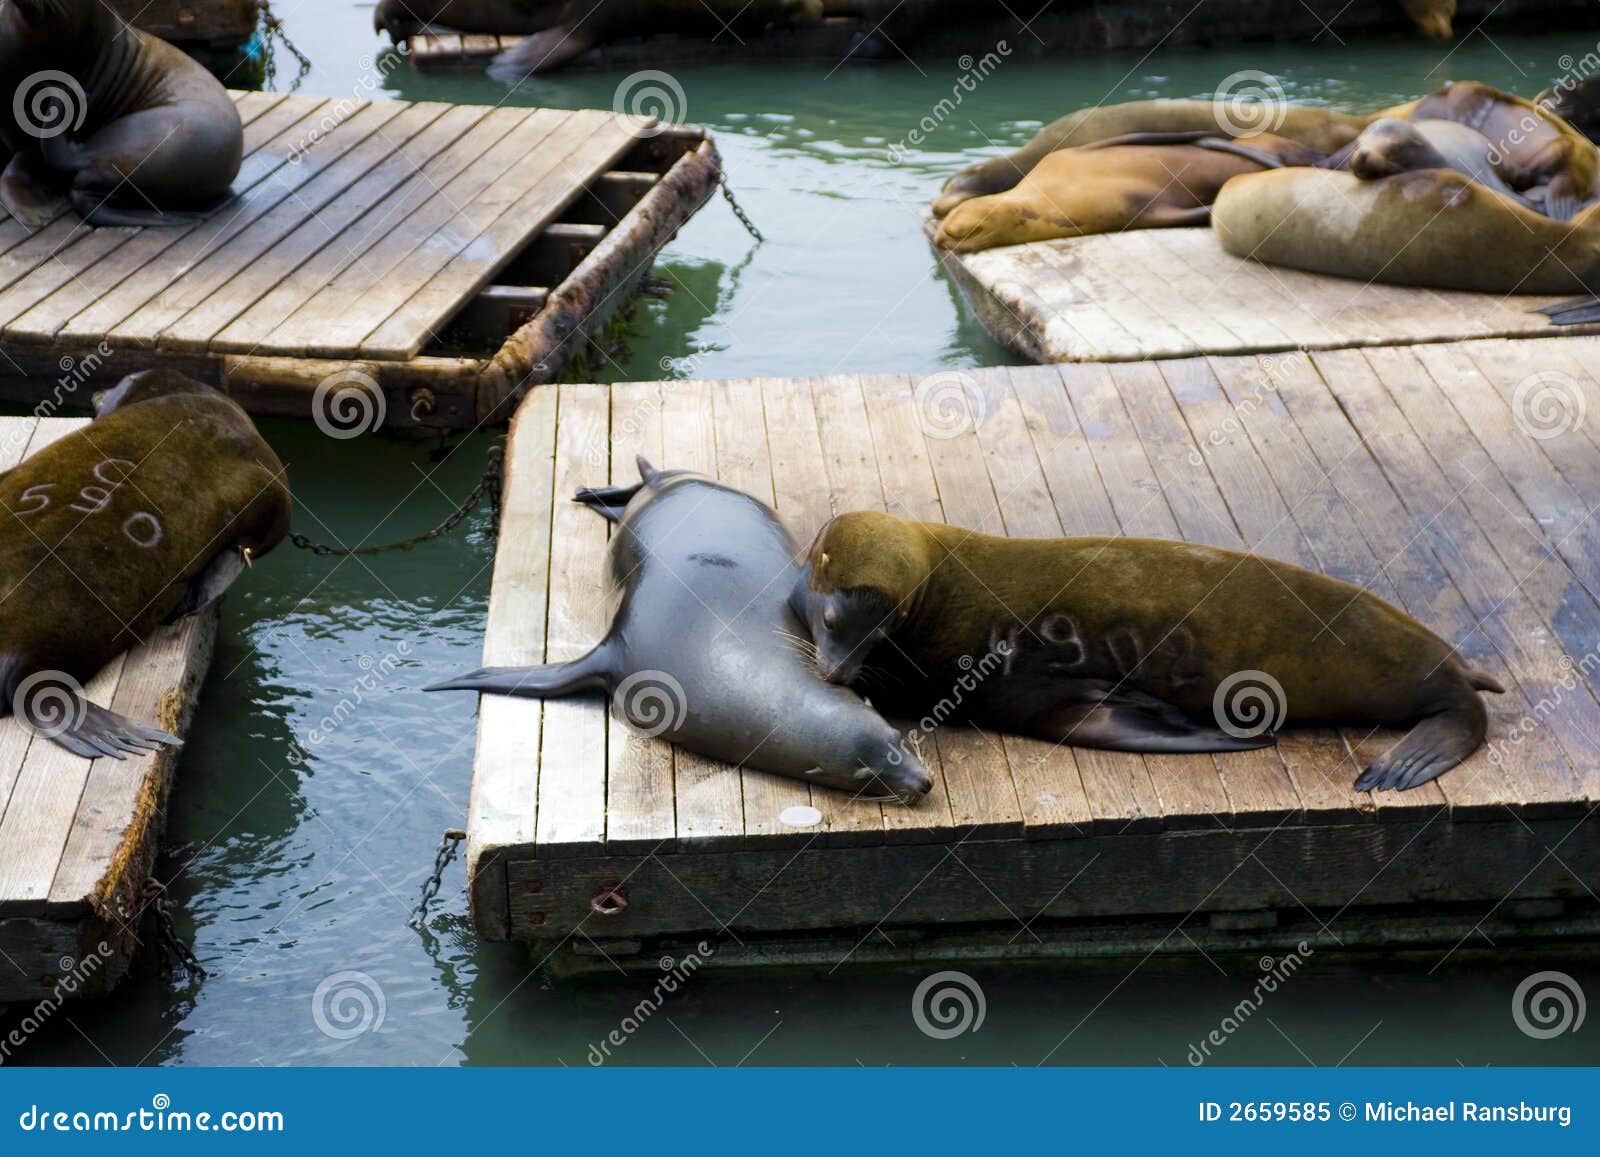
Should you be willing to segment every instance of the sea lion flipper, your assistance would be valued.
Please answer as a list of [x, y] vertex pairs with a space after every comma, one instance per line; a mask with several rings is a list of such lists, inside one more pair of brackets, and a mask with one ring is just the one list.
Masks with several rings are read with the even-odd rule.
[[85, 223], [97, 227], [188, 227], [201, 223], [206, 217], [202, 214], [113, 205], [99, 193], [88, 189], [74, 188], [70, 195], [71, 203]]
[[517, 82], [532, 74], [555, 69], [583, 54], [598, 42], [598, 32], [583, 26], [560, 25], [527, 36], [514, 47], [496, 56], [487, 69], [488, 76], [503, 82]]
[[1481, 745], [1487, 730], [1487, 712], [1479, 696], [1471, 693], [1456, 706], [1424, 718], [1393, 747], [1378, 757], [1355, 782], [1355, 789], [1361, 791], [1378, 789], [1407, 790], [1428, 782], [1462, 762]]
[[67, 198], [52, 185], [48, 171], [34, 154], [20, 151], [14, 155], [0, 174], [0, 205], [18, 222], [31, 231], [43, 228], [63, 212], [67, 204]]
[[1049, 711], [1034, 732], [1072, 745], [1124, 751], [1173, 753], [1191, 753], [1248, 750], [1272, 745], [1276, 739], [1271, 733], [1239, 737], [1191, 717], [1173, 704], [1130, 688], [1092, 684], [1087, 698], [1057, 705]]
[[1570, 221], [1579, 213], [1580, 201], [1576, 187], [1568, 175], [1563, 173], [1554, 177], [1544, 188], [1542, 211], [1553, 220], [1564, 222]]
[[528, 698], [555, 698], [587, 690], [608, 690], [614, 680], [612, 656], [607, 644], [603, 643], [583, 657], [568, 662], [526, 667], [483, 668], [425, 687], [423, 691], [468, 690]]
[[631, 486], [621, 487], [581, 487], [576, 493], [573, 500], [586, 505], [610, 521], [620, 522], [628, 504], [646, 484], [642, 482]]
[[73, 725], [63, 728], [59, 718], [31, 721], [24, 717], [24, 723], [75, 755], [90, 759], [106, 757], [122, 760], [129, 754], [141, 756], [163, 747], [180, 747], [183, 741], [179, 737], [164, 730], [139, 724], [80, 697], [72, 713]]
[[191, 615], [206, 611], [220, 600], [229, 588], [248, 567], [244, 554], [235, 546], [221, 552], [191, 581], [183, 599], [164, 623], [169, 625]]
[[1600, 295], [1562, 301], [1532, 311], [1546, 315], [1552, 324], [1560, 326], [1584, 324], [1600, 322]]

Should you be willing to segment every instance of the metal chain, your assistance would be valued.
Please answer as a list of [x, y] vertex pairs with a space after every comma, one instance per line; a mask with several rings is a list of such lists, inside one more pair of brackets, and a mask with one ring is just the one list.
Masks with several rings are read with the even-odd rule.
[[293, 545], [319, 556], [362, 556], [407, 549], [450, 533], [474, 510], [485, 495], [489, 496], [494, 526], [498, 528], [503, 459], [503, 447], [496, 445], [490, 448], [485, 472], [473, 489], [444, 522], [424, 533], [396, 542], [380, 545], [353, 548], [315, 543], [305, 535], [292, 532], [287, 536]]
[[425, 924], [428, 907], [441, 888], [443, 874], [458, 852], [460, 843], [466, 838], [466, 832], [460, 829], [446, 829], [436, 855], [435, 865], [431, 874], [422, 886], [421, 898], [408, 923], [410, 927], [421, 931]]
[[166, 886], [153, 877], [146, 880], [142, 890], [143, 904], [141, 911], [153, 911], [163, 966], [181, 968], [191, 979], [204, 980], [208, 975], [191, 948], [178, 934], [170, 903], [165, 896]]
[[295, 91], [314, 67], [309, 58], [302, 53], [289, 37], [281, 20], [272, 9], [269, 0], [257, 0], [265, 35], [263, 45], [264, 53], [264, 77], [267, 90], [273, 90], [276, 82], [276, 67], [275, 52], [276, 46], [281, 44], [298, 62], [299, 72], [290, 90]]
[[727, 180], [725, 173], [719, 173], [718, 182], [723, 195], [736, 217], [758, 243], [762, 243], [766, 239], [737, 200]]

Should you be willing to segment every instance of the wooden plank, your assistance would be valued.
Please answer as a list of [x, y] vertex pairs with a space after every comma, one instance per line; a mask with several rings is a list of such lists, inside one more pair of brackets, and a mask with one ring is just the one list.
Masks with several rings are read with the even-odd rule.
[[[743, 791], [741, 772], [724, 764], [675, 747], [674, 758], [678, 849], [742, 844], [744, 836]], [[705, 382], [682, 382], [663, 389], [662, 431], [663, 451], [659, 467], [690, 470], [715, 478], [717, 463], [710, 388]]]
[[[508, 440], [501, 525], [515, 531], [498, 539], [493, 582], [488, 605], [483, 656], [485, 666], [526, 666], [544, 662], [553, 514], [557, 390], [536, 391], [515, 415]], [[532, 846], [536, 836], [544, 703], [538, 700], [484, 694], [479, 700], [478, 740], [469, 808], [468, 864], [474, 880], [473, 911], [479, 927], [506, 927], [506, 878], [501, 849]]]
[[[787, 509], [782, 489], [775, 494], [774, 467], [769, 449], [760, 382], [715, 382], [710, 388], [716, 452], [716, 477], [723, 483], [740, 490], [777, 509], [781, 517], [796, 531], [794, 510]], [[797, 828], [780, 820], [780, 814], [790, 807], [811, 805], [814, 797], [811, 784], [749, 768], [739, 768], [745, 837], [764, 842], [803, 844], [817, 836], [818, 828]], [[820, 788], [815, 792], [825, 806], [835, 807], [839, 793]]]
[[303, 137], [325, 100], [289, 101], [281, 99], [265, 102], [261, 114], [250, 118], [245, 127], [245, 156], [229, 202], [193, 226], [140, 229], [123, 244], [102, 257], [97, 250], [75, 245], [57, 255], [54, 262], [71, 276], [52, 293], [40, 289], [33, 274], [12, 288], [31, 299], [21, 313], [3, 326], [5, 336], [17, 340], [50, 341], [64, 324], [100, 297], [142, 271], [185, 238], [204, 231], [220, 229], [244, 208], [243, 197], [289, 163], [290, 149]]
[[[482, 107], [454, 106], [275, 248], [257, 274], [270, 289], [247, 290], [238, 278], [224, 289], [235, 304], [258, 291], [256, 298], [209, 340], [212, 352], [251, 352], [262, 346], [280, 352], [268, 339], [273, 329], [344, 271], [365, 268], [365, 256], [381, 238], [401, 229], [412, 208], [429, 198], [527, 118], [525, 110], [488, 110]], [[202, 316], [198, 310], [168, 331], [171, 340], [201, 342], [218, 315]]]
[[[303, 159], [244, 195], [236, 213], [213, 220], [168, 249], [161, 263], [146, 276], [132, 277], [67, 323], [59, 332], [62, 341], [95, 341], [103, 336], [112, 344], [151, 345], [166, 326], [178, 320], [243, 268], [257, 260], [279, 239], [393, 150], [392, 137], [376, 135], [408, 110], [398, 102], [381, 102], [360, 107], [334, 126]], [[419, 132], [428, 118], [413, 114], [409, 122]], [[162, 276], [166, 269], [181, 271], [181, 277]]]
[[[602, 563], [608, 534], [605, 521], [583, 505], [566, 500], [580, 488], [593, 482], [584, 449], [605, 444], [609, 427], [609, 391], [600, 385], [559, 386], [553, 514], [545, 662], [564, 662], [583, 656], [603, 638], [609, 625]], [[592, 854], [604, 844], [606, 803], [607, 705], [603, 698], [584, 696], [545, 700], [540, 766], [537, 841], [542, 854]]]
[[[608, 852], [648, 854], [662, 849], [670, 850], [676, 833], [672, 746], [665, 741], [637, 736], [612, 716], [609, 726], [608, 743], [606, 838]], [[611, 388], [611, 416], [608, 453], [611, 485], [632, 486], [640, 480], [635, 457], [642, 455], [655, 466], [665, 467], [662, 450], [662, 385], [649, 382], [616, 385]], [[598, 466], [599, 451], [587, 456], [589, 469]]]
[[[0, 720], [0, 819], [3, 816], [32, 739], [30, 732], [9, 716]], [[30, 417], [0, 418], [0, 476], [22, 461], [39, 425], [39, 419]]]
[[[858, 378], [869, 420], [886, 510], [899, 517], [922, 521], [941, 521], [943, 517], [921, 427], [905, 377], [889, 375], [868, 375]], [[933, 788], [916, 807], [890, 807], [884, 811], [885, 839], [892, 842], [946, 841], [955, 837], [955, 820], [951, 805], [949, 779], [937, 743], [920, 742], [920, 754], [933, 779]]]

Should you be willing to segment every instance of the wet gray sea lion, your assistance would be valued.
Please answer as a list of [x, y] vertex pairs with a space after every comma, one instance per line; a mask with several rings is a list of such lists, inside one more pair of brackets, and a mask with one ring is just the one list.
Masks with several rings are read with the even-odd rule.
[[[1243, 131], [1237, 123], [1241, 114], [1229, 110], [1228, 102], [1210, 99], [1186, 100], [1161, 99], [1120, 103], [1077, 110], [1053, 121], [1017, 152], [969, 165], [947, 180], [933, 208], [941, 218], [970, 197], [998, 193], [1012, 188], [1048, 155], [1062, 149], [1083, 146], [1133, 133], [1202, 131], [1230, 136]], [[1297, 142], [1320, 153], [1331, 154], [1352, 142], [1371, 118], [1351, 116], [1334, 110], [1291, 105], [1273, 110], [1258, 127]]]
[[0, 145], [11, 156], [0, 182], [0, 203], [30, 229], [40, 227], [58, 215], [64, 194], [88, 223], [105, 226], [190, 224], [197, 218], [184, 210], [208, 209], [227, 193], [243, 159], [243, 131], [238, 111], [223, 86], [200, 65], [167, 43], [130, 27], [102, 0], [5, 0], [0, 6]]
[[1568, 223], [1554, 220], [1450, 170], [1432, 169], [1365, 182], [1348, 173], [1302, 168], [1250, 174], [1227, 183], [1212, 206], [1211, 224], [1224, 249], [1235, 256], [1309, 271], [1384, 283], [1499, 293], [1575, 293], [1600, 288], [1600, 205], [1589, 206]]
[[128, 377], [104, 396], [96, 421], [47, 447], [0, 478], [0, 715], [15, 713], [28, 727], [82, 757], [113, 756], [179, 742], [165, 731], [123, 718], [85, 699], [79, 688], [117, 655], [145, 641], [159, 626], [212, 606], [251, 561], [269, 552], [288, 532], [291, 505], [282, 465], [243, 410], [219, 391], [176, 374], [148, 371]]
[[641, 458], [640, 485], [579, 491], [577, 499], [617, 524], [605, 557], [613, 619], [605, 637], [591, 652], [573, 661], [526, 668], [486, 668], [427, 688], [431, 690], [472, 690], [538, 699], [603, 691], [619, 719], [710, 758], [856, 792], [875, 789], [909, 802], [931, 789], [930, 776], [896, 729], [853, 692], [819, 679], [788, 598], [799, 569], [799, 548], [771, 510], [752, 497], [685, 470], [657, 471]]
[[1371, 123], [1351, 145], [1345, 167], [1361, 180], [1377, 180], [1402, 173], [1431, 169], [1451, 169], [1519, 203], [1537, 208], [1504, 181], [1495, 167], [1496, 146], [1478, 130], [1454, 122], [1435, 118], [1411, 120], [1383, 117]]
[[842, 684], [859, 680], [863, 671], [881, 673], [883, 702], [891, 711], [924, 712], [970, 671], [985, 674], [959, 698], [958, 715], [974, 724], [1081, 746], [1156, 752], [1228, 751], [1271, 745], [1281, 725], [1409, 726], [1409, 734], [1365, 769], [1355, 787], [1405, 789], [1427, 782], [1469, 757], [1486, 737], [1487, 714], [1479, 692], [1503, 690], [1492, 678], [1467, 666], [1451, 646], [1401, 611], [1357, 586], [1256, 555], [1179, 542], [1109, 537], [1011, 539], [869, 511], [836, 516], [818, 535], [792, 600], [811, 626], [823, 675]]

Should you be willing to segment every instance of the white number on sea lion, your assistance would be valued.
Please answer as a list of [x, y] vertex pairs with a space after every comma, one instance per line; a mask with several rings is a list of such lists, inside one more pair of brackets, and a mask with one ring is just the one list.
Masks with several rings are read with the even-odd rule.
[[124, 521], [123, 530], [126, 537], [137, 546], [146, 549], [153, 548], [161, 542], [163, 535], [163, 529], [159, 520], [152, 514], [140, 511], [130, 516]]
[[110, 490], [100, 487], [86, 486], [79, 493], [80, 500], [88, 506], [75, 503], [68, 509], [88, 515], [100, 513], [109, 504], [111, 497]]
[[25, 503], [37, 503], [30, 509], [19, 509], [14, 512], [18, 517], [35, 514], [47, 508], [50, 504], [50, 497], [44, 492], [54, 489], [55, 483], [44, 483], [29, 488], [22, 493], [21, 500]]
[[[118, 458], [110, 458], [103, 461], [96, 466], [93, 472], [95, 478], [108, 486], [115, 487], [128, 479], [138, 464], [132, 461]], [[120, 466], [125, 467], [121, 477], [111, 478], [106, 477], [103, 471], [112, 466]]]

